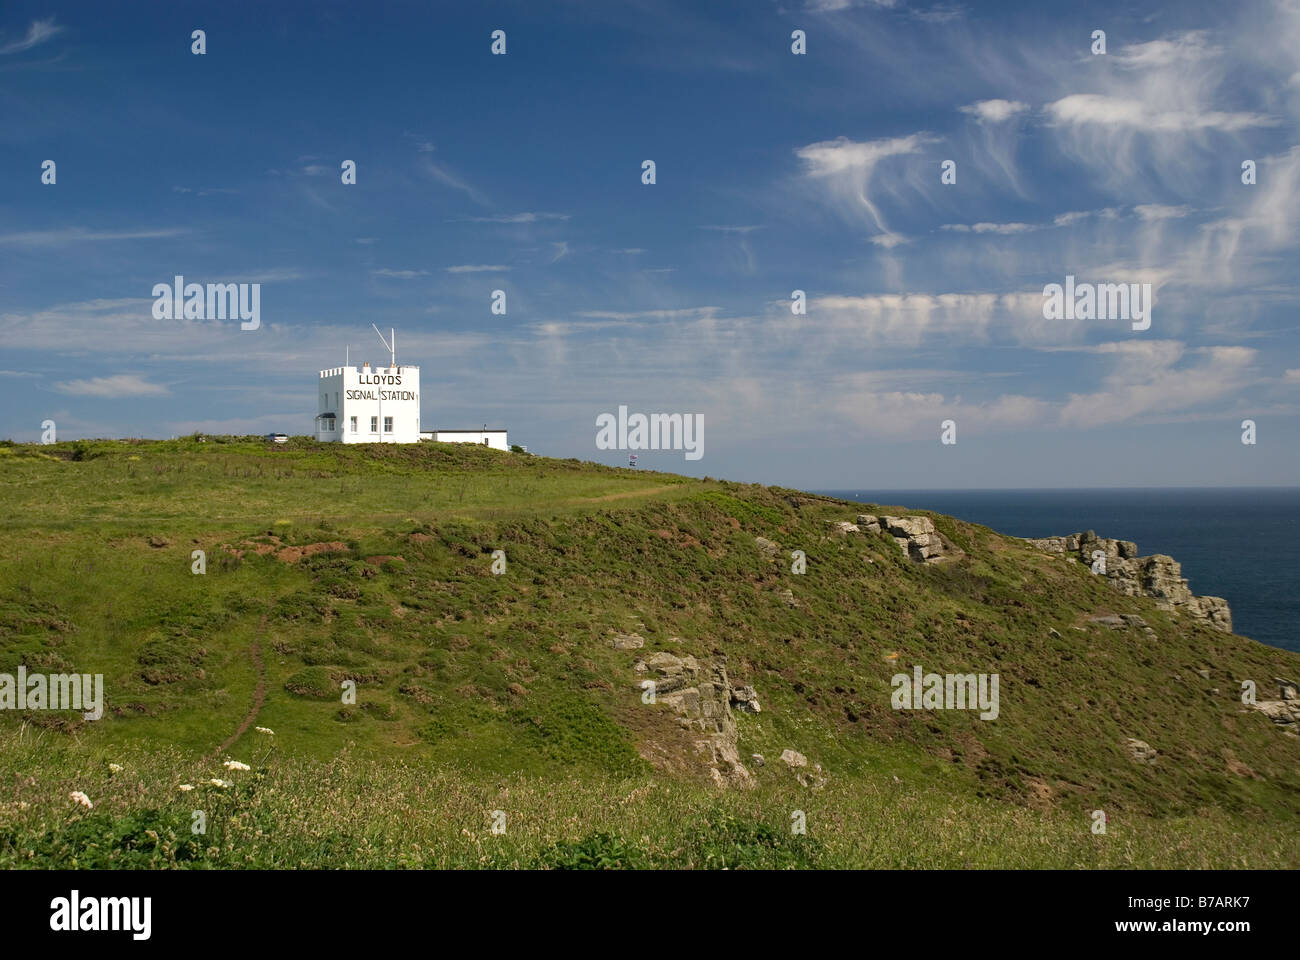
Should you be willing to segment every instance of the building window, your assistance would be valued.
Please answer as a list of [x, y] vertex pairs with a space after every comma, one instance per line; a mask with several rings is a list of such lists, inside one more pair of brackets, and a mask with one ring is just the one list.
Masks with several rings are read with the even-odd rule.
[[390, 415], [389, 417], [384, 417], [384, 433], [391, 433], [393, 430], [393, 419]]
[[358, 420], [357, 416], [352, 416], [350, 419], [350, 428], [352, 433], [356, 433], [358, 429]]
[[331, 432], [335, 430], [335, 420], [332, 418], [326, 418], [322, 420], [323, 430], [327, 432]]
[[489, 441], [486, 437], [482, 440], [483, 445], [489, 445]]
[[370, 432], [373, 433], [378, 432], [378, 417], [372, 416], [370, 420]]

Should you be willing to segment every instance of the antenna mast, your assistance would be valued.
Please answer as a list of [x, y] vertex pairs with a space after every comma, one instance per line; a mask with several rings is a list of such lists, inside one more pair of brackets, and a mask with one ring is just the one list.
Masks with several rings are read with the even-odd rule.
[[390, 336], [391, 340], [386, 340], [373, 322], [372, 327], [380, 338], [385, 347], [390, 350], [390, 366], [395, 368], [395, 329], [390, 328]]

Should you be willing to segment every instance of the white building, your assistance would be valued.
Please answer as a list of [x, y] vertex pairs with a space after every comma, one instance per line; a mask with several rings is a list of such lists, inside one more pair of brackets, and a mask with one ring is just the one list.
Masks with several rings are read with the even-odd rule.
[[421, 432], [420, 439], [441, 442], [464, 443], [473, 443], [488, 446], [494, 449], [509, 450], [507, 434], [506, 429], [498, 430], [479, 429], [481, 430], [438, 430]]
[[501, 450], [509, 450], [507, 430], [446, 430], [420, 431], [419, 366], [395, 364], [394, 333], [392, 341], [383, 341], [391, 352], [391, 365], [373, 368], [366, 362], [359, 368], [347, 366], [320, 371], [315, 436], [317, 440], [347, 443], [417, 443], [422, 439], [443, 442], [475, 443]]
[[410, 364], [373, 368], [366, 362], [360, 369], [349, 366], [320, 371], [315, 436], [317, 440], [349, 443], [417, 443], [420, 435], [419, 368]]

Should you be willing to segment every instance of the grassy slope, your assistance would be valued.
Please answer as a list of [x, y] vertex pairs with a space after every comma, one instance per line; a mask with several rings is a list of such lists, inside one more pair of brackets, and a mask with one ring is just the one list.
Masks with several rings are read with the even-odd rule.
[[[0, 863], [138, 862], [192, 855], [211, 864], [546, 864], [614, 852], [630, 864], [717, 865], [716, 847], [742, 865], [1300, 865], [1294, 824], [1300, 803], [1300, 742], [1239, 704], [1240, 681], [1297, 675], [1295, 655], [1172, 619], [1145, 600], [1119, 596], [1085, 570], [980, 527], [935, 515], [937, 526], [968, 555], [960, 564], [918, 567], [884, 537], [827, 538], [827, 519], [853, 519], [857, 506], [791, 497], [792, 492], [443, 445], [372, 448], [185, 441], [0, 448], [0, 667], [104, 673], [110, 710], [101, 723], [72, 728], [66, 716], [0, 717], [8, 736], [0, 771], [19, 786], [0, 802]], [[765, 754], [756, 790], [719, 796], [705, 784], [665, 709], [641, 704], [630, 653], [611, 649], [611, 630], [643, 634], [647, 649], [726, 659], [732, 680], [757, 687], [764, 713], [739, 716], [742, 755]], [[893, 712], [888, 678], [916, 663], [939, 673], [1000, 673], [1001, 717], [984, 723], [972, 712]], [[273, 740], [249, 731], [226, 752], [256, 767], [229, 790], [177, 795], [176, 783], [228, 775], [210, 755], [246, 718], [258, 678], [249, 649], [260, 647], [268, 695], [255, 723], [276, 730]], [[815, 793], [795, 786], [776, 757], [788, 746], [824, 765], [830, 785]], [[1088, 615], [1139, 612], [1159, 633], [1156, 642], [1089, 624]], [[287, 563], [260, 549], [338, 541], [345, 549]], [[366, 839], [368, 855], [312, 841], [322, 823]], [[221, 806], [206, 847], [188, 835], [189, 809]], [[1122, 747], [1126, 736], [1145, 740], [1162, 752], [1154, 766], [1134, 764]], [[99, 802], [93, 814], [71, 814], [65, 794], [80, 787]], [[507, 836], [485, 838], [486, 809], [507, 810]], [[667, 751], [674, 769], [655, 769], [639, 756], [651, 742]], [[789, 815], [797, 806], [808, 814], [809, 837], [789, 838]], [[753, 545], [756, 534], [779, 542], [782, 560], [769, 562]], [[339, 703], [339, 681], [358, 682], [357, 707]], [[1092, 836], [1088, 813], [1107, 811], [1108, 836]], [[791, 549], [807, 551], [807, 574], [790, 574]], [[177, 835], [175, 843], [120, 841], [150, 832]], [[207, 575], [190, 573], [192, 549], [207, 551]], [[508, 573], [490, 574], [494, 549], [506, 550]]]

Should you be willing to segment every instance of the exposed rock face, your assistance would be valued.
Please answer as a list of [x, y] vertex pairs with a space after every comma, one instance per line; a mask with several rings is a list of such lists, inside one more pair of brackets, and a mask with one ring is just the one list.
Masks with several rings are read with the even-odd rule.
[[1259, 710], [1271, 719], [1275, 724], [1284, 725], [1294, 724], [1300, 721], [1300, 702], [1295, 701], [1277, 700], [1273, 701], [1260, 701], [1254, 704], [1255, 709]]
[[1188, 579], [1181, 577], [1181, 565], [1170, 556], [1158, 554], [1139, 558], [1135, 542], [1101, 538], [1091, 531], [1061, 537], [1030, 539], [1026, 542], [1050, 553], [1073, 557], [1092, 568], [1096, 559], [1093, 554], [1100, 552], [1104, 561], [1104, 575], [1113, 587], [1125, 595], [1155, 598], [1159, 608], [1188, 615], [1226, 633], [1232, 630], [1231, 612], [1224, 598], [1193, 595], [1188, 586]]
[[795, 778], [800, 785], [814, 789], [819, 789], [826, 784], [827, 778], [822, 771], [821, 765], [817, 763], [812, 764], [809, 770], [809, 760], [802, 754], [792, 749], [786, 748], [782, 753], [780, 759], [795, 774]]
[[769, 557], [776, 557], [780, 549], [777, 543], [761, 536], [757, 536], [755, 539], [756, 546]]
[[1256, 702], [1253, 707], [1263, 713], [1276, 724], [1294, 729], [1293, 725], [1300, 723], [1300, 686], [1293, 681], [1275, 677], [1274, 681], [1280, 685], [1280, 699]]
[[746, 712], [757, 713], [761, 712], [761, 707], [757, 698], [756, 692], [752, 686], [746, 686], [733, 687], [731, 691], [731, 703], [735, 708]]
[[614, 637], [612, 641], [614, 649], [619, 650], [636, 649], [644, 646], [644, 639], [639, 635], [634, 633], [632, 634], [619, 634]]
[[935, 563], [947, 559], [944, 542], [936, 531], [932, 520], [924, 516], [907, 516], [901, 517], [865, 515], [857, 516], [858, 528], [864, 531], [885, 533], [893, 539], [905, 555], [918, 562]]
[[780, 759], [791, 768], [800, 767], [806, 767], [808, 764], [807, 758], [800, 753], [792, 749], [784, 749]]
[[1114, 630], [1126, 630], [1130, 628], [1139, 629], [1150, 639], [1155, 639], [1157, 635], [1154, 629], [1150, 627], [1142, 617], [1132, 614], [1093, 616], [1088, 618], [1089, 622], [1108, 627]]
[[696, 735], [695, 749], [709, 767], [709, 775], [718, 786], [747, 785], [751, 779], [750, 773], [741, 762], [737, 748], [738, 732], [732, 706], [755, 713], [760, 709], [756, 694], [751, 686], [732, 687], [724, 665], [704, 663], [691, 656], [680, 657], [657, 651], [635, 665], [638, 674], [647, 675], [655, 681], [656, 701], [666, 704], [678, 715], [678, 723]]
[[1126, 738], [1125, 745], [1133, 760], [1140, 763], [1155, 764], [1158, 755], [1157, 751], [1144, 741], [1133, 738]]

